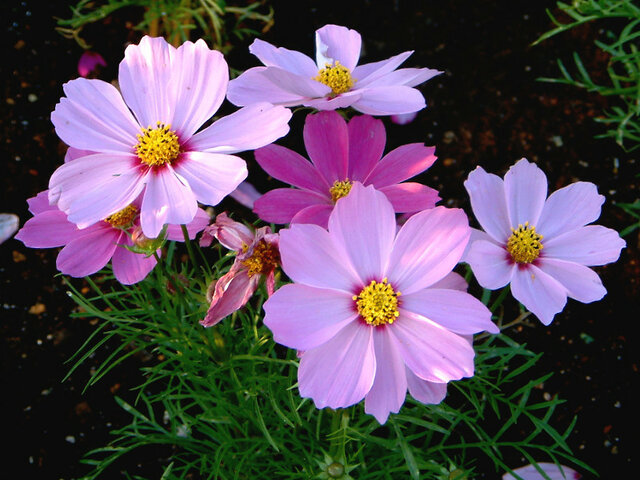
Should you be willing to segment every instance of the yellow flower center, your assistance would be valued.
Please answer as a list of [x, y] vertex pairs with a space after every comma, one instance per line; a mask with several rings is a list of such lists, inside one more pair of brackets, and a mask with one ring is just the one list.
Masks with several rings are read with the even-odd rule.
[[[257, 274], [261, 274], [266, 275], [278, 266], [280, 260], [278, 248], [261, 239], [254, 248], [251, 256], [243, 261], [241, 262], [248, 268], [248, 276], [251, 277]], [[246, 251], [247, 247], [243, 245], [243, 250]]]
[[105, 221], [115, 228], [124, 228], [129, 226], [132, 224], [138, 213], [138, 208], [133, 205], [129, 205], [123, 209], [107, 217]]
[[544, 237], [537, 233], [534, 226], [530, 226], [526, 221], [524, 225], [519, 224], [517, 229], [512, 229], [512, 234], [509, 238], [507, 244], [507, 250], [515, 262], [528, 264], [537, 259], [543, 246], [540, 240]]
[[333, 203], [337, 202], [337, 200], [346, 196], [350, 193], [353, 183], [347, 179], [343, 181], [335, 181], [329, 191], [331, 195]]
[[353, 87], [355, 81], [352, 77], [349, 69], [340, 64], [338, 61], [335, 61], [333, 66], [330, 64], [326, 64], [324, 69], [320, 70], [317, 76], [312, 79], [318, 81], [331, 88], [334, 95], [338, 95], [348, 91]]
[[398, 297], [402, 293], [394, 291], [393, 287], [388, 282], [386, 277], [380, 283], [372, 280], [370, 284], [363, 288], [359, 295], [355, 295], [351, 298], [356, 302], [358, 312], [365, 321], [370, 325], [377, 326], [387, 324], [392, 324], [399, 315], [398, 306]]
[[180, 145], [178, 137], [175, 132], [170, 129], [170, 125], [165, 125], [158, 121], [156, 128], [149, 127], [142, 129], [142, 133], [137, 135], [138, 142], [135, 148], [136, 154], [142, 162], [150, 166], [160, 166], [167, 163], [171, 164], [176, 159], [180, 153]]

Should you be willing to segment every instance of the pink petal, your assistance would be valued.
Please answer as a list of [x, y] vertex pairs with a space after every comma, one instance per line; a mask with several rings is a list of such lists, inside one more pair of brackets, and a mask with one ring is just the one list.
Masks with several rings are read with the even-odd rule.
[[309, 350], [317, 347], [330, 340], [348, 324], [354, 322], [358, 314], [354, 307], [354, 302], [349, 293], [328, 290], [297, 284], [288, 284], [277, 290], [264, 304], [265, 315], [264, 323], [273, 333], [274, 340], [278, 343], [299, 350]]
[[401, 85], [397, 86], [365, 87], [360, 90], [362, 97], [350, 106], [356, 110], [363, 113], [371, 115], [388, 115], [410, 113], [418, 111], [426, 107], [426, 103], [422, 94], [419, 90], [411, 87]]
[[529, 162], [523, 158], [510, 168], [504, 178], [504, 187], [510, 222], [511, 226], [515, 227], [526, 222], [534, 226], [538, 225], [538, 221], [546, 200], [547, 190], [547, 179], [544, 173], [533, 163]]
[[413, 398], [424, 404], [438, 404], [442, 402], [446, 396], [447, 392], [447, 383], [438, 383], [425, 380], [418, 377], [408, 368], [406, 368], [406, 376], [409, 392]]
[[274, 67], [268, 67], [262, 73], [263, 77], [273, 84], [278, 86], [284, 90], [305, 99], [309, 99], [323, 97], [331, 93], [331, 88], [316, 80], [311, 77], [302, 76]]
[[264, 102], [268, 102], [274, 105], [291, 106], [300, 105], [306, 98], [284, 89], [279, 85], [272, 82], [266, 74], [268, 67], [255, 67], [246, 71], [236, 78], [230, 81], [227, 93], [227, 99], [233, 104], [239, 106], [251, 105], [255, 103]]
[[330, 215], [333, 210], [333, 205], [315, 204], [304, 208], [296, 213], [289, 223], [294, 224], [312, 224], [320, 226], [324, 229], [328, 229], [328, 222]]
[[348, 259], [335, 244], [332, 238], [327, 231], [317, 225], [305, 224], [296, 224], [287, 229], [281, 230], [279, 247], [283, 270], [294, 282], [318, 288], [325, 288], [339, 290], [348, 293], [350, 298], [364, 283]]
[[242, 181], [234, 191], [229, 194], [232, 198], [242, 205], [249, 209], [253, 209], [255, 201], [262, 196], [252, 184], [246, 181]]
[[[546, 477], [541, 474], [535, 466], [529, 465], [513, 470], [522, 480], [547, 480], [547, 476], [549, 480], [578, 480], [582, 477], [579, 473], [572, 469], [563, 465], [561, 466], [551, 463], [540, 462], [536, 465], [545, 473]], [[503, 480], [516, 480], [516, 477], [511, 474], [507, 473], [503, 475]]]
[[401, 314], [395, 322], [386, 328], [395, 342], [406, 365], [416, 375], [424, 380], [441, 383], [472, 376], [474, 371], [474, 350], [464, 338], [444, 328], [430, 322], [414, 317], [408, 312], [401, 310]]
[[306, 116], [303, 133], [305, 146], [309, 157], [328, 185], [332, 186], [335, 181], [346, 180], [349, 151], [349, 138], [347, 124], [343, 118], [336, 112], [328, 111]]
[[157, 262], [154, 257], [132, 252], [126, 249], [123, 245], [132, 245], [131, 239], [124, 234], [121, 238], [121, 244], [115, 249], [111, 261], [115, 278], [122, 284], [127, 285], [134, 284], [144, 279], [155, 266]]
[[588, 266], [597, 266], [615, 262], [619, 257], [621, 249], [625, 247], [626, 243], [616, 231], [599, 225], [588, 225], [552, 238], [548, 241], [542, 240], [543, 245], [542, 256], [573, 262]]
[[496, 175], [487, 173], [482, 167], [476, 167], [476, 169], [469, 174], [468, 178], [464, 183], [465, 188], [469, 194], [474, 215], [482, 227], [489, 235], [502, 244], [506, 243], [511, 234], [511, 225], [508, 213], [503, 180]]
[[245, 305], [256, 289], [258, 284], [259, 276], [249, 277], [246, 269], [238, 271], [231, 271], [217, 281], [215, 288], [215, 294], [210, 306], [204, 319], [200, 323], [207, 328], [218, 323], [223, 319]]
[[97, 153], [97, 152], [69, 147], [65, 154], [64, 161], [65, 163], [76, 159]]
[[219, 108], [225, 97], [229, 80], [228, 67], [222, 54], [218, 51], [209, 49], [203, 39], [201, 39], [194, 43], [187, 41], [178, 48], [174, 57], [174, 76], [172, 82], [176, 92], [175, 107], [171, 125], [181, 138], [190, 138], [196, 130], [206, 122]]
[[[209, 214], [199, 207], [194, 218], [191, 222], [186, 225], [188, 234], [190, 239], [193, 240], [198, 233], [208, 226], [210, 219]], [[184, 241], [184, 234], [180, 225], [168, 225], [167, 232], [167, 239], [174, 241]]]
[[378, 188], [396, 184], [412, 177], [426, 170], [434, 163], [437, 158], [435, 155], [435, 147], [427, 147], [422, 144], [416, 143], [401, 146], [393, 150], [383, 157], [379, 163], [374, 168], [366, 179], [364, 184], [371, 184]]
[[51, 115], [51, 120], [55, 127], [56, 132], [62, 141], [71, 147], [98, 152], [105, 152], [131, 154], [138, 141], [136, 136], [140, 131], [140, 127], [132, 115], [117, 89], [110, 84], [100, 80], [79, 78], [62, 85], [66, 96], [62, 98]]
[[563, 285], [567, 291], [568, 296], [577, 300], [583, 303], [590, 303], [602, 299], [607, 292], [602, 283], [599, 277], [594, 271], [587, 267], [576, 263], [547, 258], [541, 258], [538, 267], [544, 272], [552, 277]]
[[87, 50], [83, 52], [78, 62], [77, 68], [79, 75], [83, 77], [87, 77], [94, 72], [97, 68], [99, 66], [105, 67], [107, 65], [105, 60], [99, 53]]
[[410, 123], [414, 121], [417, 116], [417, 112], [411, 112], [413, 113], [401, 114], [391, 115], [391, 122], [400, 125], [405, 125]]
[[459, 274], [455, 272], [451, 272], [446, 276], [442, 279], [430, 286], [430, 288], [439, 289], [452, 289], [467, 292], [468, 285], [464, 278]]
[[27, 246], [33, 248], [47, 248], [58, 247], [66, 244], [78, 236], [79, 231], [75, 224], [68, 221], [65, 213], [57, 209], [55, 210], [49, 210], [38, 214], [26, 222], [15, 237], [16, 239], [21, 241]]
[[381, 158], [383, 154], [386, 141], [386, 133], [382, 121], [367, 115], [353, 117], [348, 124], [349, 151], [348, 170], [347, 176], [352, 181], [356, 181], [363, 182]]
[[412, 182], [407, 182], [378, 188], [384, 193], [393, 206], [395, 212], [401, 213], [408, 212], [414, 212], [434, 208], [440, 198], [436, 190], [421, 184]]
[[305, 351], [301, 358], [298, 373], [299, 390], [302, 397], [312, 398], [317, 408], [340, 408], [350, 406], [362, 400], [372, 387], [376, 369], [376, 362], [371, 327], [360, 322], [350, 322], [337, 334], [329, 341], [318, 347]]
[[330, 200], [326, 197], [322, 196], [317, 193], [305, 190], [283, 188], [269, 191], [259, 198], [254, 204], [254, 211], [260, 218], [266, 222], [282, 224], [289, 223], [294, 216], [301, 210], [309, 206], [319, 204], [329, 204]]
[[366, 187], [359, 183], [354, 183], [349, 195], [338, 200], [329, 220], [329, 232], [337, 248], [342, 249], [365, 284], [372, 280], [381, 281], [387, 268], [396, 230], [395, 216], [391, 204], [381, 192], [375, 190], [372, 186]]
[[604, 202], [605, 197], [597, 193], [597, 188], [594, 184], [587, 182], [577, 182], [553, 192], [546, 201], [539, 220], [536, 225], [536, 231], [542, 234], [547, 241], [554, 237], [588, 224], [596, 220], [600, 215], [601, 207]]
[[0, 213], [0, 244], [8, 239], [18, 230], [20, 221], [18, 216], [14, 214], [6, 213]]
[[466, 216], [461, 209], [449, 209], [440, 206], [414, 214], [401, 228], [397, 235], [389, 262], [388, 279], [405, 295], [418, 291], [429, 286], [445, 277], [459, 261], [467, 243], [470, 233]]
[[464, 259], [471, 267], [474, 275], [481, 286], [488, 289], [493, 290], [504, 287], [510, 282], [516, 268], [516, 264], [511, 260], [507, 251], [502, 247], [496, 245], [495, 243], [483, 240], [473, 242]]
[[317, 75], [318, 71], [317, 66], [311, 58], [299, 52], [286, 49], [281, 47], [279, 48], [259, 39], [255, 39], [248, 49], [254, 55], [266, 66], [272, 66], [303, 76], [311, 78]]
[[316, 31], [316, 63], [319, 69], [324, 68], [327, 63], [333, 64], [333, 61], [338, 61], [344, 66], [352, 71], [356, 66], [359, 59], [361, 48], [361, 36], [357, 31], [341, 26], [328, 24]]
[[366, 64], [358, 66], [352, 71], [352, 76], [357, 80], [356, 87], [359, 88], [363, 88], [383, 76], [394, 70], [408, 58], [413, 52], [411, 51], [407, 51], [385, 60]]
[[401, 308], [423, 317], [455, 333], [462, 335], [469, 335], [485, 331], [493, 333], [499, 333], [499, 329], [491, 322], [491, 313], [484, 304], [466, 292], [455, 290], [428, 288], [406, 295], [401, 295], [400, 300]]
[[100, 223], [87, 228], [78, 236], [67, 244], [59, 253], [56, 264], [59, 271], [67, 275], [74, 277], [83, 277], [95, 273], [104, 267], [108, 263], [112, 256], [123, 233], [119, 230], [114, 229], [109, 225], [101, 221]]
[[214, 153], [221, 153], [230, 154], [262, 147], [287, 134], [289, 130], [288, 122], [291, 117], [291, 111], [283, 107], [262, 103], [257, 103], [241, 109], [215, 122], [209, 127], [196, 134], [188, 143], [188, 148], [192, 150], [199, 150]]
[[349, 91], [333, 97], [325, 97], [307, 100], [302, 100], [302, 105], [322, 111], [334, 110], [349, 107], [361, 98], [362, 94], [362, 91]]
[[511, 290], [513, 297], [521, 303], [530, 311], [545, 325], [549, 325], [556, 314], [563, 310], [567, 299], [567, 290], [561, 283], [534, 265], [529, 264], [525, 267], [520, 267], [515, 269], [511, 284]]
[[300, 155], [290, 149], [274, 144], [272, 144], [255, 151], [255, 157], [257, 162], [270, 176], [284, 182], [300, 188], [315, 191], [324, 195], [328, 195], [330, 185], [320, 175], [318, 171], [310, 162]]
[[27, 202], [29, 207], [29, 211], [34, 215], [50, 210], [58, 210], [58, 207], [49, 203], [48, 190], [40, 192], [34, 197], [27, 199]]
[[367, 88], [390, 86], [403, 86], [414, 87], [444, 72], [427, 68], [406, 68], [387, 73], [366, 83]]
[[184, 154], [180, 162], [175, 165], [174, 171], [186, 181], [196, 199], [204, 204], [214, 206], [238, 187], [241, 182], [247, 177], [247, 169], [245, 161], [239, 157], [231, 155], [192, 151]]
[[174, 61], [176, 54], [176, 49], [160, 37], [153, 38], [145, 35], [138, 45], [129, 45], [125, 50], [125, 55], [119, 67], [119, 74], [118, 78], [123, 97], [142, 127], [155, 127], [158, 121], [167, 124], [172, 124], [180, 86], [178, 80], [183, 73], [176, 71], [176, 65]]
[[140, 215], [141, 226], [144, 234], [150, 238], [157, 238], [165, 224], [189, 224], [194, 218], [198, 208], [196, 199], [187, 181], [182, 179], [169, 165], [154, 171], [149, 175], [144, 194]]
[[388, 327], [375, 327], [373, 331], [373, 335], [376, 363], [376, 371], [373, 385], [365, 398], [365, 412], [374, 416], [380, 424], [384, 424], [390, 413], [398, 413], [405, 400], [407, 388], [406, 368], [396, 344], [388, 334]]

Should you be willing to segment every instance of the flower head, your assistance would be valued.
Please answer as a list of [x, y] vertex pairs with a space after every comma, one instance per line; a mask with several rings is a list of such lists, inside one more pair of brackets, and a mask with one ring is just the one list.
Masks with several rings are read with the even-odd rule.
[[264, 227], [253, 231], [243, 224], [233, 221], [223, 212], [217, 216], [215, 222], [205, 229], [200, 244], [207, 247], [214, 237], [225, 247], [236, 252], [236, 257], [230, 271], [211, 284], [209, 288], [210, 305], [205, 318], [200, 322], [203, 326], [208, 327], [216, 324], [221, 320], [246, 304], [257, 288], [261, 279], [265, 278], [267, 291], [269, 295], [273, 294], [275, 281], [275, 270], [280, 262], [278, 246], [279, 240], [278, 234], [271, 233], [270, 227]]
[[428, 403], [439, 402], [444, 397], [447, 382], [473, 375], [474, 350], [465, 337], [484, 330], [497, 332], [489, 311], [483, 304], [459, 288], [459, 277], [449, 275], [464, 251], [470, 232], [466, 216], [461, 210], [438, 207], [415, 214], [397, 231], [393, 207], [384, 194], [370, 186], [354, 183], [350, 194], [338, 203], [330, 216], [327, 230], [312, 224], [295, 224], [280, 233], [280, 250], [283, 271], [295, 282], [279, 288], [264, 304], [265, 316], [264, 323], [272, 330], [275, 342], [302, 351], [298, 376], [300, 395], [313, 399], [317, 407], [344, 408], [365, 399], [365, 410], [384, 424], [390, 412], [397, 412], [403, 403], [408, 389], [414, 398]]
[[69, 147], [91, 152], [61, 166], [53, 173], [49, 184], [50, 198], [81, 230], [121, 210], [141, 196], [140, 219], [143, 232], [148, 237], [157, 237], [165, 224], [189, 224], [196, 214], [199, 202], [214, 206], [236, 188], [247, 175], [245, 160], [229, 154], [263, 146], [286, 134], [291, 113], [286, 109], [262, 103], [245, 108], [219, 120], [197, 133], [198, 129], [215, 113], [224, 99], [228, 83], [228, 69], [221, 53], [209, 49], [203, 40], [185, 43], [176, 49], [161, 38], [144, 37], [139, 44], [128, 46], [119, 69], [119, 90], [102, 80], [78, 78], [63, 85], [65, 94], [51, 116], [57, 134]]
[[330, 213], [339, 199], [348, 195], [354, 182], [371, 185], [385, 194], [396, 212], [414, 212], [434, 207], [439, 198], [435, 190], [418, 183], [410, 182], [399, 183], [422, 172], [431, 166], [436, 159], [434, 147], [427, 147], [419, 143], [400, 146], [382, 157], [386, 139], [385, 129], [381, 121], [369, 116], [356, 116], [347, 123], [337, 112], [320, 112], [306, 117], [304, 131], [304, 142], [311, 162], [287, 148], [273, 144], [255, 151], [257, 163], [271, 176], [293, 185], [297, 189], [281, 188], [270, 191], [255, 201], [254, 210], [264, 221], [276, 223], [312, 223], [326, 227]]
[[[135, 244], [134, 232], [139, 228], [140, 201], [137, 200], [120, 211], [84, 229], [78, 229], [57, 206], [49, 204], [47, 190], [28, 200], [29, 209], [35, 216], [27, 221], [15, 237], [23, 242], [26, 246], [34, 248], [45, 248], [64, 247], [58, 255], [56, 265], [59, 271], [73, 277], [82, 277], [95, 273], [111, 261], [115, 277], [121, 284], [132, 284], [141, 281], [156, 266], [156, 258], [131, 251]], [[209, 223], [209, 217], [203, 209], [198, 209], [195, 218], [186, 226], [191, 239]], [[181, 241], [185, 238], [180, 227], [175, 225], [167, 227], [167, 239]]]
[[625, 243], [614, 230], [597, 225], [588, 225], [599, 217], [604, 198], [593, 183], [577, 182], [555, 192], [547, 198], [547, 180], [545, 174], [534, 164], [522, 159], [509, 169], [503, 180], [479, 167], [471, 173], [465, 183], [474, 213], [484, 232], [476, 232], [465, 258], [481, 286], [488, 289], [498, 289], [510, 283], [512, 295], [547, 326], [564, 307], [568, 296], [586, 304], [601, 299], [607, 292], [596, 273], [588, 267], [606, 264], [617, 260]]
[[386, 60], [362, 65], [358, 65], [361, 49], [361, 38], [360, 33], [342, 26], [326, 25], [316, 31], [316, 61], [299, 52], [276, 47], [257, 38], [250, 47], [250, 51], [266, 66], [251, 68], [229, 83], [228, 99], [236, 105], [241, 106], [263, 101], [278, 105], [291, 106], [302, 105], [322, 110], [332, 110], [349, 107], [366, 114], [375, 115], [387, 115], [417, 112], [426, 106], [424, 96], [414, 87], [443, 72], [426, 68], [408, 68], [396, 70], [413, 52], [405, 52]]

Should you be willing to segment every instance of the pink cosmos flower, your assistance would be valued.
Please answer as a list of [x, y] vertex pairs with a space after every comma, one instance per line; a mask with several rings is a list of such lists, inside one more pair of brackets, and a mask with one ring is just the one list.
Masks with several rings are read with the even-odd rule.
[[281, 223], [313, 223], [326, 228], [329, 216], [337, 200], [349, 194], [353, 182], [371, 185], [385, 194], [396, 212], [414, 212], [434, 207], [440, 198], [435, 190], [418, 183], [411, 182], [399, 183], [422, 172], [431, 166], [436, 159], [434, 147], [427, 147], [419, 143], [410, 144], [399, 147], [382, 157], [386, 139], [386, 133], [382, 122], [369, 116], [356, 116], [348, 124], [337, 112], [320, 112], [306, 117], [304, 129], [304, 141], [311, 163], [298, 154], [284, 147], [273, 144], [255, 151], [257, 163], [272, 177], [291, 184], [298, 189], [283, 188], [272, 190], [254, 202], [254, 212], [266, 222]]
[[52, 121], [59, 137], [72, 148], [93, 152], [61, 166], [53, 173], [49, 184], [50, 198], [81, 230], [123, 209], [142, 194], [140, 218], [142, 230], [147, 237], [157, 237], [165, 224], [189, 224], [198, 212], [198, 202], [214, 206], [236, 188], [247, 175], [245, 160], [229, 154], [263, 146], [286, 134], [291, 113], [287, 109], [266, 104], [257, 104], [240, 110], [215, 122], [200, 132], [195, 133], [217, 110], [225, 97], [228, 81], [228, 68], [221, 53], [209, 49], [203, 40], [185, 43], [176, 49], [161, 38], [144, 37], [139, 44], [128, 46], [119, 69], [119, 91], [112, 85], [100, 80], [76, 79], [64, 84], [65, 95], [52, 113]]
[[[578, 480], [582, 477], [577, 471], [565, 466], [561, 466], [551, 463], [546, 463], [538, 463], [537, 465], [546, 475], [550, 480]], [[528, 465], [514, 470], [517, 475], [524, 480], [547, 480], [534, 465]], [[503, 475], [503, 480], [516, 480], [516, 477], [511, 474], [507, 473]]]
[[86, 78], [93, 74], [99, 67], [106, 67], [106, 62], [102, 56], [99, 53], [91, 51], [85, 51], [81, 56], [78, 62], [77, 68], [79, 75]]
[[588, 182], [578, 182], [558, 190], [547, 198], [547, 177], [537, 166], [523, 158], [510, 168], [503, 180], [479, 167], [471, 173], [465, 183], [476, 218], [486, 233], [477, 232], [464, 260], [469, 263], [480, 285], [488, 289], [498, 289], [510, 283], [512, 295], [547, 326], [564, 307], [568, 296], [586, 304], [600, 299], [607, 293], [598, 275], [588, 267], [607, 264], [616, 261], [625, 243], [614, 230], [597, 225], [588, 225], [599, 217], [604, 197], [598, 194], [596, 186]]
[[[121, 211], [84, 229], [78, 229], [57, 206], [49, 204], [47, 190], [28, 200], [29, 209], [35, 216], [27, 221], [15, 237], [23, 242], [26, 246], [34, 248], [51, 248], [65, 246], [58, 255], [56, 265], [59, 271], [73, 277], [82, 277], [93, 274], [101, 269], [111, 260], [115, 277], [121, 284], [132, 284], [141, 281], [157, 265], [154, 257], [132, 252], [125, 247], [134, 245], [131, 235], [139, 223], [139, 213], [140, 202], [136, 201]], [[199, 208], [195, 217], [187, 227], [191, 239], [208, 224], [209, 218], [205, 211]], [[181, 227], [173, 225], [167, 228], [167, 239], [181, 241], [184, 237]]]
[[264, 227], [253, 231], [243, 224], [233, 221], [223, 212], [216, 217], [215, 223], [206, 228], [200, 240], [201, 246], [209, 246], [215, 237], [226, 248], [236, 251], [236, 257], [230, 271], [209, 286], [210, 306], [205, 317], [200, 323], [206, 327], [213, 326], [232, 313], [245, 305], [257, 288], [261, 279], [265, 278], [268, 295], [273, 294], [275, 281], [275, 269], [280, 261], [278, 249], [279, 238], [277, 234], [271, 233], [270, 227]]
[[280, 250], [283, 271], [295, 282], [279, 288], [264, 304], [265, 316], [264, 322], [272, 331], [276, 342], [303, 352], [298, 373], [300, 396], [312, 398], [318, 408], [342, 408], [365, 399], [365, 411], [384, 424], [390, 412], [398, 412], [404, 401], [407, 390], [419, 401], [441, 401], [447, 382], [474, 375], [474, 350], [464, 337], [484, 330], [497, 333], [499, 329], [490, 321], [491, 313], [479, 300], [453, 286], [460, 281], [450, 277], [442, 288], [437, 284], [448, 276], [463, 253], [470, 234], [467, 218], [462, 210], [437, 207], [414, 214], [397, 232], [393, 207], [383, 193], [355, 182], [350, 195], [338, 202], [329, 219], [327, 230], [312, 224], [295, 224], [280, 233]]
[[251, 68], [230, 82], [227, 98], [235, 105], [242, 106], [264, 101], [277, 105], [289, 106], [302, 105], [322, 110], [350, 107], [365, 114], [376, 115], [404, 114], [418, 111], [426, 106], [424, 96], [414, 87], [443, 72], [426, 68], [410, 68], [395, 70], [414, 52], [408, 51], [386, 60], [357, 66], [361, 51], [361, 37], [359, 33], [342, 26], [327, 25], [316, 31], [316, 61], [299, 52], [277, 47], [256, 38], [249, 50], [266, 66]]

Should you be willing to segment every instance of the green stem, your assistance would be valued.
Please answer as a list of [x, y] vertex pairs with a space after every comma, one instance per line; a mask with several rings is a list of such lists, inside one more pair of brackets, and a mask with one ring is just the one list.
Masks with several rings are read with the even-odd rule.
[[197, 268], [198, 263], [197, 263], [189, 235], [186, 225], [182, 224], [181, 227], [184, 237], [185, 244], [191, 261], [195, 269], [196, 268]]

